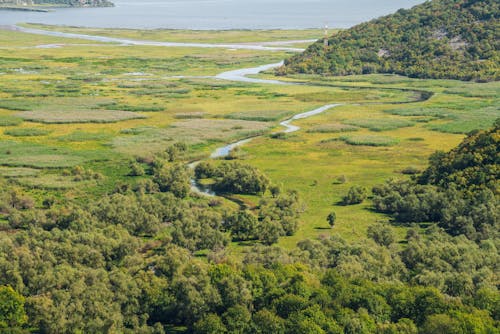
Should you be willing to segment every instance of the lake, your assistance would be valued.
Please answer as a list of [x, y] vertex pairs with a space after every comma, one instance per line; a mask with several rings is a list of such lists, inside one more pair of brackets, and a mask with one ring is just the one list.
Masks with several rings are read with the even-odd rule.
[[408, 8], [425, 1], [421, 0], [254, 0], [142, 0], [114, 0], [116, 7], [112, 8], [62, 8], [48, 13], [9, 11], [0, 11], [0, 25], [6, 25], [24, 22], [91, 27], [105, 27], [152, 29], [159, 28], [182, 29], [287, 29], [320, 28], [326, 24], [331, 27], [346, 28], [370, 19], [391, 13], [400, 8]]

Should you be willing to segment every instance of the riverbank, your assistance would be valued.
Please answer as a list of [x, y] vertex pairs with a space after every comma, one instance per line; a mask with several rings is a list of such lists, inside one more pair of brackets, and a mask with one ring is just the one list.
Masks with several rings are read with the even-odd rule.
[[33, 12], [40, 12], [47, 13], [51, 11], [51, 10], [43, 8], [28, 7], [12, 6], [0, 6], [0, 10], [10, 11], [14, 11]]

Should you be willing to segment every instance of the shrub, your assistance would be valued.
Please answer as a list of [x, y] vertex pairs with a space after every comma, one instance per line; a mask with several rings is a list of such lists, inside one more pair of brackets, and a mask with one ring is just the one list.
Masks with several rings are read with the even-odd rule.
[[354, 136], [343, 136], [339, 138], [350, 145], [371, 146], [391, 146], [396, 145], [399, 141], [398, 139], [391, 137], [384, 136], [366, 135], [358, 135]]
[[49, 134], [51, 131], [43, 129], [35, 128], [18, 128], [16, 129], [12, 129], [3, 131], [5, 132], [3, 133], [10, 136], [20, 137], [27, 136], [25, 137], [36, 136], [43, 136]]
[[21, 118], [13, 116], [6, 115], [2, 115], [1, 117], [0, 115], [0, 126], [15, 126], [20, 124], [24, 121]]
[[217, 179], [214, 184], [214, 188], [216, 191], [223, 192], [243, 194], [256, 194], [265, 192], [269, 185], [269, 179], [257, 169], [249, 165], [243, 164], [236, 162], [226, 162], [217, 167]]
[[349, 190], [346, 196], [344, 196], [342, 201], [344, 205], [348, 205], [359, 204], [363, 202], [366, 199], [367, 195], [367, 189], [363, 187], [359, 186], [352, 186]]
[[392, 130], [404, 127], [408, 127], [414, 125], [414, 123], [410, 121], [404, 120], [393, 119], [385, 118], [369, 118], [365, 119], [356, 119], [346, 122], [347, 124], [356, 126], [364, 128], [367, 128], [372, 131], [385, 131]]

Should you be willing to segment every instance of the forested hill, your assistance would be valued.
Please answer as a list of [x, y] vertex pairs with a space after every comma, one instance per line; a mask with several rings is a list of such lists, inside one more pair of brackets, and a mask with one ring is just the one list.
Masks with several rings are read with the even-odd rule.
[[410, 181], [389, 180], [386, 184], [373, 188], [375, 210], [392, 214], [399, 223], [420, 222], [432, 222], [436, 223], [452, 235], [464, 235], [472, 240], [498, 239], [500, 232], [499, 208], [500, 200], [500, 171], [498, 167], [500, 163], [500, 118], [490, 130], [470, 133], [458, 147], [447, 153], [443, 152], [436, 152], [430, 157], [429, 166], [417, 179]]
[[496, 0], [436, 0], [423, 3], [408, 10], [401, 9], [394, 14], [376, 19], [341, 32], [329, 38], [329, 46], [325, 48], [321, 40], [312, 45], [303, 53], [285, 61], [285, 66], [278, 70], [280, 74], [301, 73], [312, 73], [332, 75], [344, 75], [378, 73], [395, 73], [418, 78], [434, 78], [484, 81], [496, 81], [500, 78], [499, 63], [500, 2]]

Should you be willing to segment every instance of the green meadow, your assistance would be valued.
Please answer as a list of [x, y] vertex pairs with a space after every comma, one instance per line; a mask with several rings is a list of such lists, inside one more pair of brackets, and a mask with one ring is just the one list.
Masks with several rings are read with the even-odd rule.
[[[370, 188], [389, 178], [408, 178], [405, 170], [425, 168], [428, 156], [437, 150], [449, 150], [458, 144], [468, 132], [489, 127], [500, 115], [500, 83], [473, 83], [448, 80], [420, 80], [392, 75], [329, 77], [302, 75], [276, 78], [273, 72], [261, 73], [259, 77], [304, 83], [300, 85], [254, 84], [219, 80], [210, 77], [225, 71], [279, 62], [293, 53], [284, 51], [216, 49], [184, 47], [131, 46], [43, 36], [0, 30], [0, 175], [33, 193], [41, 206], [41, 197], [48, 195], [78, 199], [110, 192], [120, 183], [133, 183], [137, 178], [129, 175], [130, 160], [148, 161], [174, 143], [181, 142], [188, 146], [185, 162], [207, 158], [215, 148], [247, 137], [257, 137], [240, 148], [235, 157], [260, 169], [276, 184], [290, 190], [296, 189], [305, 205], [298, 232], [293, 236], [281, 238], [279, 245], [291, 247], [304, 238], [334, 233], [348, 239], [364, 238], [369, 225], [390, 219], [372, 211], [370, 199], [358, 205], [344, 206], [340, 200], [354, 184]], [[321, 31], [243, 31], [107, 30], [64, 27], [34, 26], [52, 30], [147, 40], [215, 43], [242, 43], [313, 39], [321, 38]], [[271, 135], [283, 129], [278, 123], [296, 114], [333, 103], [342, 104], [319, 115], [295, 121], [300, 131], [281, 136]], [[69, 171], [77, 165], [100, 175], [100, 179], [76, 180]], [[250, 208], [257, 205], [258, 197], [234, 195], [233, 200]], [[325, 219], [331, 211], [336, 211], [337, 223], [332, 231]], [[404, 237], [406, 226], [394, 226], [400, 238]], [[242, 249], [235, 242], [231, 250], [238, 252]]]

